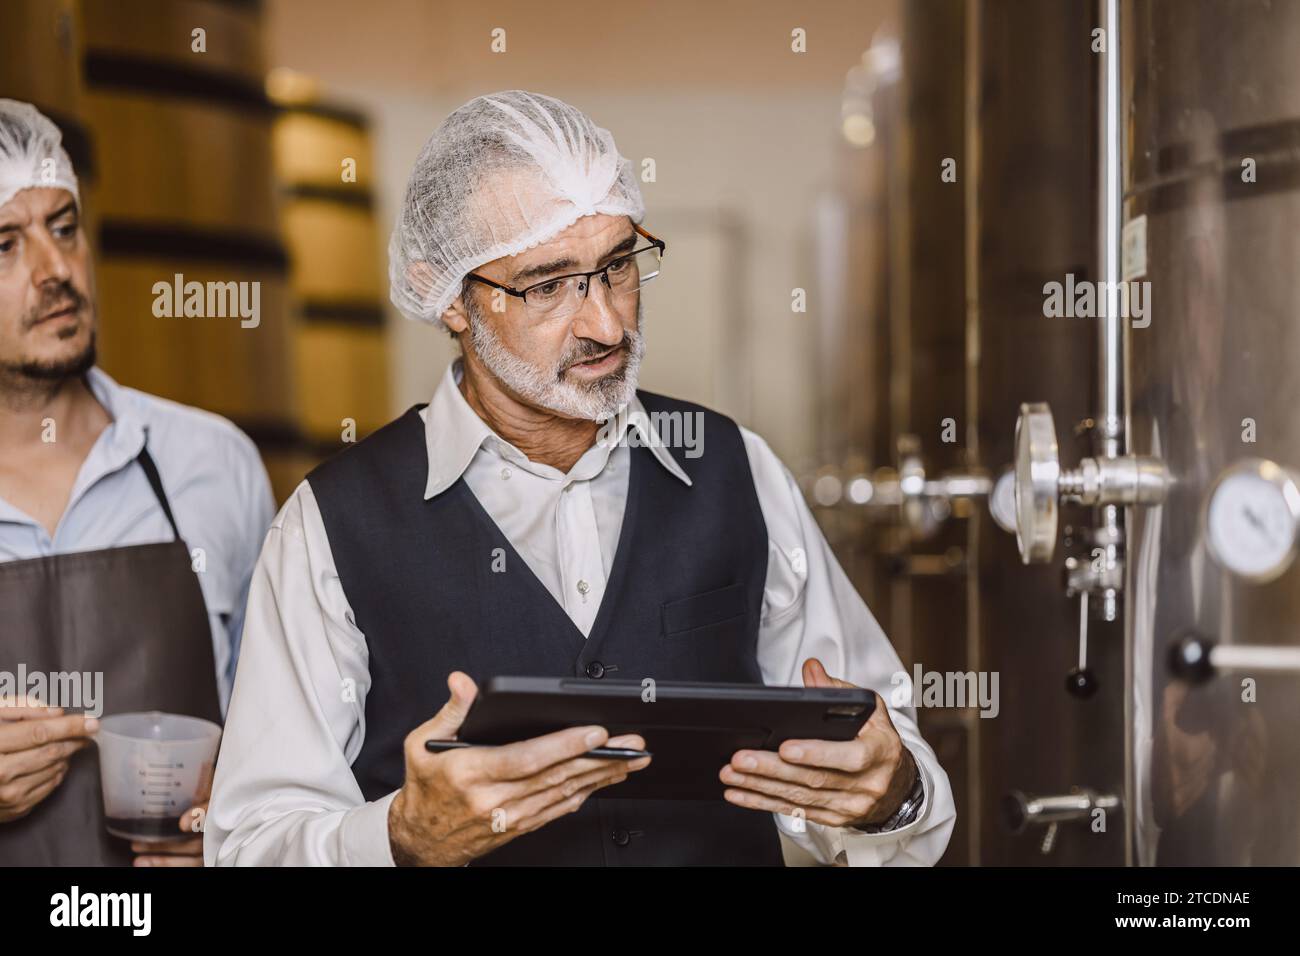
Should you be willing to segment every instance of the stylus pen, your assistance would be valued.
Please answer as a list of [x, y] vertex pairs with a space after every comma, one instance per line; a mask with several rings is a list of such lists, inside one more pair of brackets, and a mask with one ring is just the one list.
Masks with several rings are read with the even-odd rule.
[[[617, 759], [632, 760], [652, 756], [652, 752], [634, 749], [599, 747], [584, 753], [584, 757], [603, 759]], [[478, 746], [467, 742], [442, 740], [426, 740], [425, 747], [427, 751], [436, 753], [456, 749]]]

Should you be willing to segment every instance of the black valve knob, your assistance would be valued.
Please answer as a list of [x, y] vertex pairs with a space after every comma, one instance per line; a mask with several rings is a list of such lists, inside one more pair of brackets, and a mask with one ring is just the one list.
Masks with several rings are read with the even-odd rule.
[[1172, 644], [1169, 653], [1169, 666], [1172, 673], [1177, 677], [1194, 684], [1204, 683], [1212, 678], [1214, 669], [1210, 661], [1210, 651], [1213, 646], [1212, 642], [1193, 632], [1188, 634]]
[[1083, 699], [1091, 698], [1096, 692], [1099, 685], [1096, 677], [1090, 669], [1076, 667], [1067, 674], [1066, 681], [1066, 691], [1073, 696]]

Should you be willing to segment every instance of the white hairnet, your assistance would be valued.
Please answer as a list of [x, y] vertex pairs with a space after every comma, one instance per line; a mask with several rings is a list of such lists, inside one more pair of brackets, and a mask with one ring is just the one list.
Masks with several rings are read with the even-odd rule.
[[21, 190], [29, 188], [60, 188], [68, 190], [80, 204], [78, 183], [69, 158], [61, 144], [61, 133], [53, 123], [30, 104], [9, 99], [0, 99], [0, 205], [5, 204]]
[[460, 293], [464, 276], [484, 263], [521, 252], [553, 237], [582, 217], [593, 214], [628, 215], [635, 224], [644, 217], [644, 204], [631, 163], [619, 155], [612, 135], [576, 108], [550, 97], [516, 89], [477, 97], [451, 113], [425, 144], [413, 169], [389, 245], [390, 298], [406, 317], [441, 325], [441, 314]]

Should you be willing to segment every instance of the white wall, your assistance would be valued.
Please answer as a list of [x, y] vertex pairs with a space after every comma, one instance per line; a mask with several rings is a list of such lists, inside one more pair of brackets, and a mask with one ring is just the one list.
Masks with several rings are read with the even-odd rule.
[[[335, 95], [367, 112], [374, 122], [378, 210], [386, 237], [416, 153], [444, 115], [474, 95], [520, 86], [570, 101], [612, 131], [622, 153], [636, 162], [649, 155], [657, 161], [657, 182], [642, 184], [647, 206], [646, 225], [670, 244], [663, 277], [646, 294], [647, 356], [643, 386], [718, 407], [761, 433], [796, 472], [808, 463], [813, 447], [816, 270], [810, 250], [816, 200], [832, 181], [843, 74], [867, 45], [885, 4], [832, 3], [813, 17], [806, 61], [789, 52], [789, 25], [809, 22], [810, 14], [785, 3], [738, 5], [707, 34], [656, 35], [651, 48], [634, 51], [642, 63], [668, 66], [613, 70], [621, 48], [631, 54], [639, 39], [634, 26], [599, 44], [602, 58], [588, 75], [568, 57], [549, 58], [534, 52], [499, 71], [493, 59], [465, 55], [466, 44], [486, 46], [486, 24], [458, 22], [431, 42], [423, 60], [409, 35], [437, 21], [426, 5], [407, 2], [367, 5], [378, 17], [410, 15], [406, 30], [388, 33], [372, 18], [358, 26], [353, 4], [273, 0], [268, 6], [271, 63], [311, 72]], [[393, 412], [427, 398], [454, 351], [446, 335], [390, 315]], [[795, 285], [808, 289], [809, 313], [792, 314], [789, 300]], [[534, 26], [515, 43], [547, 47]], [[642, 11], [706, 8], [670, 3]], [[732, 37], [727, 31], [743, 21], [747, 31]]]

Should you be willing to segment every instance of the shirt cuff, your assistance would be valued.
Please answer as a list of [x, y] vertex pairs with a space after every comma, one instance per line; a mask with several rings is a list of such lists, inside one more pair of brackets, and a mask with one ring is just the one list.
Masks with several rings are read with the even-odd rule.
[[365, 803], [348, 812], [344, 818], [341, 828], [341, 841], [344, 864], [350, 866], [394, 867], [395, 863], [392, 855], [388, 827], [388, 816], [390, 805], [399, 791], [395, 791], [377, 800]]

